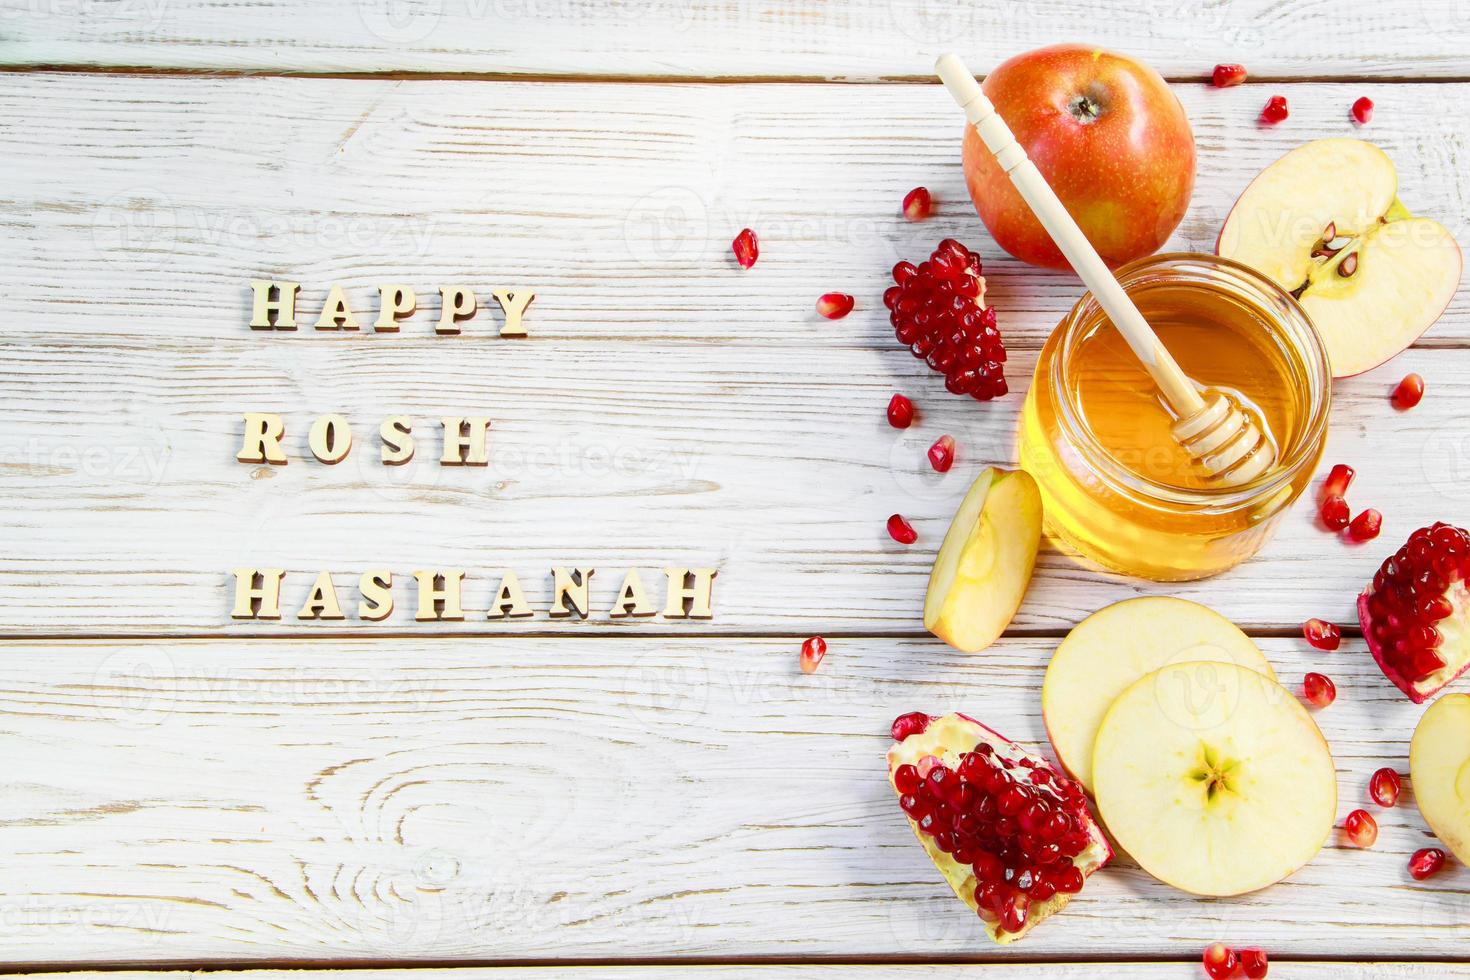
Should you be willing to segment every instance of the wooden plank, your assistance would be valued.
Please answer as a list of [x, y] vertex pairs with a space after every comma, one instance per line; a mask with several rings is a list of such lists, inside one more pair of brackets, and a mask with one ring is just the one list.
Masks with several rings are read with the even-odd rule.
[[[791, 641], [560, 640], [61, 642], [5, 644], [0, 664], [1, 749], [7, 761], [0, 905], [7, 913], [3, 963], [477, 960], [538, 958], [967, 956], [1001, 960], [1144, 956], [1192, 960], [1209, 940], [1260, 945], [1276, 955], [1387, 959], [1466, 949], [1470, 873], [1456, 864], [1425, 884], [1407, 877], [1406, 856], [1431, 839], [1412, 802], [1378, 814], [1382, 835], [1368, 852], [1335, 841], [1290, 880], [1239, 900], [1196, 900], [1160, 884], [1120, 859], [1067, 910], [1016, 948], [991, 947], [912, 841], [881, 772], [888, 723], [898, 711], [968, 709], [1013, 738], [1044, 745], [1038, 693], [1051, 641], [1012, 640], [972, 658], [930, 642], [836, 641], [817, 675], [801, 675]], [[1317, 717], [1338, 761], [1341, 814], [1365, 802], [1368, 774], [1386, 764], [1407, 771], [1407, 740], [1420, 712], [1379, 676], [1358, 640], [1324, 655], [1295, 640], [1262, 641], [1285, 684], [1314, 667], [1331, 672], [1339, 700]]]
[[573, 0], [561, 3], [418, 0], [323, 0], [304, 7], [281, 0], [253, 0], [221, 6], [195, 0], [141, 1], [93, 6], [14, 5], [5, 17], [4, 63], [332, 72], [416, 71], [683, 77], [789, 76], [860, 79], [928, 75], [936, 51], [959, 47], [978, 65], [989, 66], [1019, 51], [1084, 34], [1092, 41], [1140, 56], [1171, 76], [1199, 77], [1219, 61], [1245, 61], [1255, 73], [1280, 76], [1365, 75], [1463, 76], [1470, 72], [1470, 18], [1455, 0], [1338, 5], [1329, 13], [1303, 0], [1228, 0], [1207, 4], [1175, 2], [1110, 5], [1105, 11], [1070, 0], [1007, 0], [980, 5], [968, 0], [928, 0], [921, 4], [860, 0], [814, 4], [785, 0], [757, 5], [731, 0]]
[[[589, 980], [665, 980], [672, 972], [702, 980], [790, 980], [868, 980], [879, 977], [897, 980], [1090, 980], [1097, 977], [1115, 977], [1142, 980], [1197, 980], [1201, 976], [1199, 963], [1094, 962], [1042, 964], [895, 964], [873, 965], [831, 964], [692, 966], [491, 967], [479, 968], [351, 970], [350, 977], [365, 980], [538, 980], [561, 976]], [[1273, 960], [1269, 966], [1272, 980], [1405, 980], [1409, 978], [1470, 978], [1470, 965], [1447, 963], [1361, 962], [1287, 962]], [[65, 980], [171, 980], [185, 975], [174, 971], [67, 972]], [[229, 973], [231, 980], [298, 980], [301, 971], [281, 970], [247, 970]], [[317, 969], [313, 975], [344, 976], [349, 974]]]

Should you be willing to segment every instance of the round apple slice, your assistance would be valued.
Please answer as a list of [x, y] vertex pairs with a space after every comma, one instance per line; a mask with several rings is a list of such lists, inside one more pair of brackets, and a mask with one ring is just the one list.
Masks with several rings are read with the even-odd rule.
[[1092, 792], [1092, 758], [1097, 730], [1114, 699], [1137, 680], [1169, 664], [1204, 661], [1231, 663], [1246, 667], [1274, 680], [1274, 671], [1255, 643], [1232, 622], [1205, 606], [1178, 598], [1159, 596], [1126, 600], [1101, 609], [1078, 624], [1059, 645], [1048, 666], [1042, 692], [1043, 715], [1048, 734], [1063, 766], [1087, 791]]
[[1434, 702], [1421, 717], [1412, 739], [1410, 751], [1410, 773], [1415, 800], [1423, 817], [1438, 838], [1464, 863], [1470, 863], [1470, 694], [1449, 694]]
[[1098, 730], [1093, 764], [1096, 798], [1102, 821], [1121, 847], [1158, 880], [1199, 896], [1230, 896], [1257, 890], [1289, 875], [1316, 855], [1332, 831], [1336, 806], [1335, 768], [1328, 747], [1312, 718], [1292, 694], [1267, 677], [1244, 667], [1216, 661], [1169, 665], [1138, 680], [1116, 699]]

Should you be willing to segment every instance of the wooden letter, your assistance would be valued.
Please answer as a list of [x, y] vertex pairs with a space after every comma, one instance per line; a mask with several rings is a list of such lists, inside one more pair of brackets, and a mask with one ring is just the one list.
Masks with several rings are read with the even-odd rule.
[[571, 615], [572, 610], [567, 607], [568, 601], [581, 619], [586, 619], [590, 607], [588, 597], [590, 580], [595, 570], [591, 568], [576, 568], [569, 570], [562, 567], [553, 567], [553, 602], [549, 610], [549, 615], [554, 618], [563, 618]]
[[336, 330], [340, 329], [359, 330], [359, 324], [348, 304], [342, 288], [340, 284], [333, 284], [326, 299], [321, 313], [315, 325], [317, 330]]
[[[419, 570], [414, 572], [418, 585], [417, 621], [453, 620], [458, 621], [465, 619], [464, 611], [461, 606], [461, 587], [465, 572], [447, 569], [443, 570]], [[442, 578], [443, 588], [437, 584]], [[442, 613], [438, 608], [442, 603]]]
[[441, 419], [444, 429], [444, 445], [440, 465], [484, 466], [488, 464], [486, 431], [489, 426], [489, 419], [484, 417], [445, 417]]
[[652, 616], [657, 613], [657, 607], [650, 599], [636, 569], [630, 569], [625, 576], [617, 598], [610, 612], [612, 618]]
[[441, 287], [441, 316], [436, 325], [436, 332], [440, 334], [460, 334], [460, 327], [458, 321], [470, 317], [475, 313], [477, 306], [476, 294], [468, 287], [457, 286], [453, 287]]
[[[253, 290], [253, 307], [250, 328], [260, 330], [296, 330], [295, 305], [300, 283], [256, 280], [250, 283]], [[279, 299], [271, 299], [272, 290], [279, 292]], [[275, 315], [275, 323], [270, 319]]]
[[393, 611], [394, 603], [391, 591], [392, 573], [386, 569], [375, 569], [364, 572], [359, 581], [359, 588], [363, 601], [358, 604], [358, 615], [360, 619], [370, 621], [379, 621], [387, 618]]
[[[285, 572], [281, 569], [236, 568], [232, 570], [236, 578], [235, 601], [231, 616], [235, 619], [279, 619], [281, 615], [279, 600], [281, 582]], [[261, 584], [256, 584], [258, 578]]]
[[[703, 568], [689, 569], [677, 567], [666, 567], [664, 571], [668, 578], [666, 606], [663, 613], [666, 619], [692, 618], [699, 619], [712, 619], [711, 599], [712, 583], [718, 569]], [[692, 584], [686, 585], [686, 579], [693, 578]]]
[[490, 607], [487, 618], [498, 619], [507, 617], [516, 618], [528, 617], [534, 614], [525, 598], [517, 576], [513, 571], [507, 571], [502, 578], [497, 594]]
[[528, 290], [513, 293], [503, 290], [495, 290], [491, 292], [507, 316], [500, 332], [500, 337], [516, 337], [525, 336], [527, 332], [522, 319], [524, 313], [536, 295]]
[[322, 571], [318, 576], [305, 602], [297, 614], [297, 620], [323, 619], [328, 620], [340, 620], [345, 618], [336, 594], [330, 572]]
[[412, 314], [416, 305], [416, 296], [413, 289], [405, 285], [393, 284], [384, 284], [379, 286], [380, 296], [380, 313], [374, 324], [375, 332], [397, 332], [399, 328], [398, 319]]
[[410, 461], [414, 454], [414, 441], [411, 435], [411, 420], [408, 416], [396, 415], [385, 419], [380, 427], [380, 437], [383, 443], [381, 451], [381, 461], [386, 465], [401, 465]]
[[267, 463], [284, 466], [289, 461], [280, 446], [284, 433], [284, 425], [279, 415], [268, 413], [248, 413], [244, 414], [244, 433], [242, 447], [237, 456], [237, 461], [244, 463]]
[[314, 423], [309, 433], [309, 445], [312, 453], [319, 461], [328, 464], [336, 464], [346, 457], [351, 449], [352, 441], [350, 424], [346, 418], [339, 414], [328, 414], [319, 417]]

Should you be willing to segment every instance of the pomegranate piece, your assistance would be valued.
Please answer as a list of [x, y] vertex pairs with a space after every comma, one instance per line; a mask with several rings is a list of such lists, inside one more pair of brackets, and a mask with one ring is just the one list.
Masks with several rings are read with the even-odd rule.
[[1378, 827], [1376, 821], [1366, 810], [1357, 809], [1348, 814], [1344, 822], [1344, 831], [1348, 840], [1356, 846], [1362, 848], [1370, 848], [1376, 842], [1378, 834]]
[[1202, 957], [1203, 966], [1207, 975], [1215, 980], [1226, 980], [1234, 974], [1238, 965], [1238, 959], [1236, 954], [1231, 948], [1220, 942], [1216, 942], [1205, 948]]
[[1336, 689], [1332, 681], [1325, 675], [1313, 672], [1305, 675], [1303, 685], [1303, 693], [1306, 700], [1314, 707], [1320, 709], [1330, 706], [1336, 698]]
[[1321, 491], [1321, 497], [1324, 501], [1333, 497], [1344, 497], [1355, 475], [1354, 468], [1345, 464], [1335, 464], [1324, 481]]
[[926, 261], [916, 265], [902, 260], [891, 270], [895, 285], [883, 293], [897, 340], [944, 377], [948, 391], [986, 401], [1008, 393], [1003, 370], [1007, 355], [997, 327], [994, 307], [985, 306], [985, 287], [979, 256], [954, 239], [944, 239]]
[[1361, 125], [1367, 124], [1372, 119], [1374, 108], [1374, 102], [1369, 97], [1361, 97], [1352, 104], [1351, 115], [1355, 122]]
[[1358, 600], [1359, 620], [1368, 648], [1384, 675], [1417, 704], [1426, 701], [1470, 666], [1470, 596], [1465, 579], [1470, 570], [1470, 533], [1443, 522], [1416, 530], [1399, 550], [1385, 560]]
[[1303, 632], [1306, 639], [1313, 647], [1326, 651], [1333, 651], [1339, 648], [1341, 636], [1340, 628], [1335, 624], [1314, 618], [1304, 622]]
[[1261, 112], [1260, 119], [1264, 124], [1275, 125], [1287, 119], [1290, 113], [1286, 97], [1277, 95], [1270, 97]]
[[753, 230], [745, 227], [732, 242], [732, 251], [739, 265], [747, 269], [753, 266], [758, 258], [759, 252], [757, 237]]
[[928, 457], [934, 470], [941, 473], [947, 473], [952, 467], [955, 456], [955, 441], [952, 436], [945, 434], [935, 441], [928, 449]]
[[888, 534], [897, 542], [906, 545], [914, 543], [917, 539], [917, 533], [910, 523], [899, 514], [893, 514], [888, 518], [887, 525]]
[[1269, 968], [1269, 960], [1266, 953], [1259, 949], [1244, 949], [1237, 954], [1242, 973], [1250, 980], [1261, 980], [1267, 976]]
[[1331, 530], [1338, 531], [1348, 526], [1350, 519], [1350, 512], [1348, 502], [1341, 496], [1329, 496], [1323, 501], [1320, 512], [1320, 516], [1324, 525]]
[[834, 292], [823, 294], [817, 301], [816, 310], [823, 317], [832, 320], [843, 319], [853, 308], [855, 299], [852, 295]]
[[1086, 878], [1111, 859], [1112, 851], [1088, 808], [1083, 790], [1046, 761], [963, 714], [932, 717], [916, 712], [898, 717], [893, 726], [895, 743], [888, 752], [890, 778], [913, 832], [959, 898], [979, 916], [992, 940], [1004, 944], [1019, 940], [1044, 919], [1061, 910], [1085, 886]]
[[800, 665], [803, 672], [809, 674], [813, 673], [820, 664], [827, 650], [827, 645], [824, 639], [818, 635], [804, 641], [801, 648]]
[[1384, 767], [1374, 772], [1370, 779], [1369, 786], [1369, 794], [1373, 801], [1382, 807], [1391, 808], [1395, 806], [1401, 793], [1402, 782], [1399, 774], [1395, 769]]
[[1370, 540], [1377, 537], [1381, 529], [1382, 515], [1375, 509], [1369, 508], [1358, 514], [1350, 523], [1347, 530], [1347, 535], [1351, 541], [1360, 542]]
[[1410, 409], [1417, 405], [1422, 399], [1424, 392], [1424, 381], [1418, 373], [1410, 373], [1403, 378], [1395, 389], [1392, 395], [1393, 404], [1400, 409]]
[[932, 199], [929, 191], [923, 185], [914, 188], [906, 194], [903, 200], [903, 214], [909, 221], [922, 221], [930, 215], [932, 207]]
[[890, 400], [887, 409], [887, 418], [890, 425], [898, 429], [906, 429], [913, 423], [915, 412], [912, 400], [901, 394], [895, 393]]
[[1446, 859], [1444, 851], [1438, 848], [1422, 848], [1413, 853], [1408, 862], [1408, 869], [1413, 878], [1417, 880], [1423, 880], [1434, 875], [1443, 869]]
[[1237, 64], [1218, 64], [1213, 68], [1212, 81], [1213, 87], [1222, 88], [1237, 86], [1246, 81], [1247, 73], [1243, 65]]

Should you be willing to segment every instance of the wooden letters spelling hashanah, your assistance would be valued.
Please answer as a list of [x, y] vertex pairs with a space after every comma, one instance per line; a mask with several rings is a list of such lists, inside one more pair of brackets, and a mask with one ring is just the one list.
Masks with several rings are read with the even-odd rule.
[[[236, 567], [232, 618], [239, 620], [280, 620], [284, 568]], [[416, 571], [416, 621], [464, 621], [468, 615], [463, 605], [464, 570], [442, 568]], [[667, 580], [662, 615], [665, 619], [712, 619], [712, 589], [716, 568], [664, 567]], [[438, 419], [442, 432], [440, 466], [488, 466], [487, 435], [491, 420], [482, 416], [448, 416]], [[298, 282], [254, 280], [250, 329], [262, 331], [296, 331]], [[242, 464], [286, 465], [289, 460], [281, 445], [287, 430], [280, 414], [245, 411], [242, 443], [235, 459]], [[552, 567], [552, 598], [546, 612], [552, 619], [587, 618], [591, 611], [590, 586], [594, 568]], [[342, 414], [330, 413], [316, 417], [308, 433], [308, 446], [314, 459], [329, 466], [345, 460], [354, 445], [351, 424]], [[391, 569], [375, 568], [363, 572], [357, 582], [357, 619], [369, 622], [386, 621], [394, 610]], [[392, 466], [408, 463], [415, 453], [414, 420], [405, 414], [385, 418], [378, 427], [381, 463]], [[330, 572], [318, 572], [294, 618], [298, 621], [347, 619]], [[607, 614], [612, 619], [659, 615], [659, 607], [646, 588], [637, 569], [628, 569]], [[416, 291], [404, 284], [379, 285], [378, 315], [371, 325], [375, 332], [399, 332], [399, 321], [413, 314], [417, 305]], [[460, 334], [462, 321], [474, 315], [478, 305], [474, 290], [464, 286], [440, 287], [440, 314], [434, 326], [437, 334]], [[534, 616], [515, 572], [505, 571], [483, 617], [494, 621]], [[314, 327], [322, 331], [357, 331], [362, 327], [340, 284], [332, 284]], [[505, 315], [500, 337], [526, 337], [523, 316], [536, 294], [525, 290], [491, 290]]]

